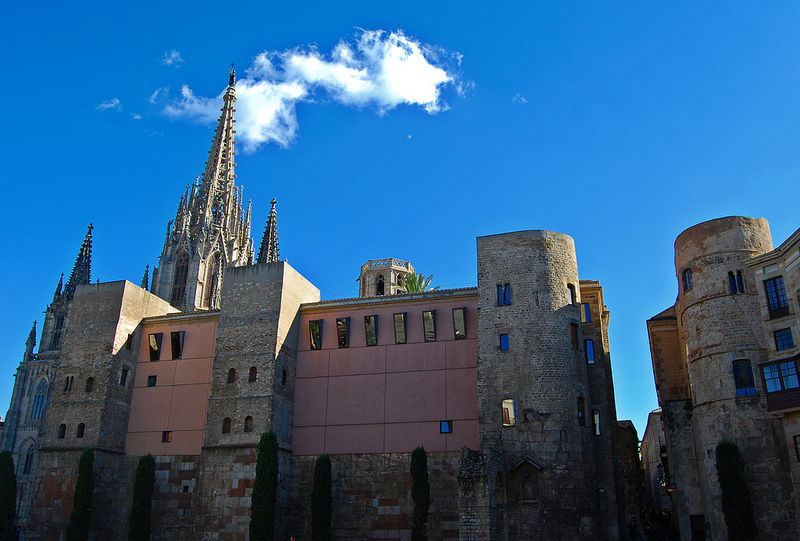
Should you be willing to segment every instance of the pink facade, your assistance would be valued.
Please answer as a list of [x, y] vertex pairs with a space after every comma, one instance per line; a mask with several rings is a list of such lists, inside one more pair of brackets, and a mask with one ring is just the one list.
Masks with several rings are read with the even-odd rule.
[[[177, 315], [146, 319], [142, 328], [125, 453], [136, 455], [199, 455], [202, 448], [218, 318], [217, 312], [206, 316], [190, 315]], [[156, 356], [151, 349], [151, 341], [156, 342], [160, 333], [160, 345]]]
[[[296, 455], [407, 452], [422, 444], [427, 451], [457, 451], [463, 446], [478, 448], [476, 342], [476, 292], [471, 289], [398, 296], [316, 303], [302, 307], [297, 360], [293, 451]], [[455, 340], [453, 309], [464, 309], [467, 338]], [[367, 345], [365, 316], [377, 316], [377, 345]], [[309, 322], [322, 320], [321, 349], [312, 349]], [[423, 317], [424, 311], [434, 311], [435, 335], [425, 340]], [[394, 314], [402, 314], [407, 342], [397, 344]], [[341, 329], [337, 330], [337, 318], [350, 318], [346, 347], [340, 347]]]

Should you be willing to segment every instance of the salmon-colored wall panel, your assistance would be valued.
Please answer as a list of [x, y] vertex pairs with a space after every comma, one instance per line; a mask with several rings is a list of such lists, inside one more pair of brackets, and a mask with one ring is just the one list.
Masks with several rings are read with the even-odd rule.
[[480, 445], [479, 443], [478, 424], [477, 419], [469, 420], [453, 420], [453, 433], [447, 436], [447, 451], [458, 451], [464, 446], [474, 449], [478, 449]]
[[169, 419], [168, 429], [173, 430], [177, 430], [196, 429], [203, 430], [205, 422], [206, 406], [207, 406], [209, 391], [209, 384], [203, 384], [201, 385], [185, 385], [173, 387], [173, 391]]
[[170, 387], [153, 387], [147, 388], [135, 389], [131, 405], [131, 413], [129, 423], [129, 432], [138, 432], [150, 430], [167, 430], [170, 403], [172, 391]]
[[326, 418], [328, 383], [328, 378], [311, 378], [309, 379], [298, 379], [296, 383], [295, 394], [295, 409], [294, 424], [296, 427], [307, 426], [320, 426], [325, 424]]
[[149, 377], [155, 375], [157, 379], [156, 385], [172, 385], [174, 380], [175, 363], [171, 361], [161, 362], [152, 362], [146, 361], [137, 364], [135, 383], [135, 387], [147, 387], [147, 382]]
[[384, 424], [372, 425], [327, 426], [326, 430], [325, 445], [325, 452], [332, 454], [375, 453], [383, 452], [384, 442]]
[[191, 359], [174, 361], [175, 367], [175, 374], [174, 383], [177, 385], [190, 384], [208, 384], [211, 380], [211, 376], [212, 358], [207, 358]]
[[129, 431], [126, 442], [126, 454], [139, 455], [144, 455], [148, 453], [154, 454], [158, 454], [162, 446], [161, 440], [162, 434], [160, 430], [156, 435], [156, 432], [133, 432]]
[[296, 377], [300, 378], [322, 376], [328, 376], [329, 364], [330, 350], [317, 350], [315, 351], [306, 351], [298, 352], [297, 359], [297, 370]]
[[427, 452], [434, 452], [445, 451], [447, 448], [445, 435], [440, 433], [440, 426], [438, 421], [426, 421], [428, 422], [391, 424], [386, 424], [385, 452], [410, 452], [418, 446], [423, 446]]
[[477, 344], [475, 339], [463, 339], [465, 340], [451, 341], [446, 343], [446, 352], [445, 356], [447, 368], [476, 368], [477, 364]]
[[367, 423], [382, 423], [384, 419], [384, 400], [385, 388], [384, 375], [342, 376], [329, 379], [328, 393], [327, 424], [332, 425]]
[[386, 422], [403, 422], [431, 420], [445, 420], [445, 374], [443, 370], [436, 371], [391, 373], [386, 375]]
[[173, 321], [166, 323], [145, 324], [141, 337], [139, 358], [140, 362], [150, 360], [149, 342], [149, 334], [162, 333], [161, 351], [159, 361], [172, 360], [171, 332], [184, 331], [183, 349], [181, 353], [182, 360], [204, 357], [214, 357], [217, 323], [216, 319], [197, 322], [191, 322]]
[[446, 401], [447, 415], [449, 419], [476, 419], [478, 399], [477, 392], [477, 373], [475, 369], [465, 368], [467, 369], [449, 370], [446, 373], [446, 382], [447, 386]]
[[201, 453], [203, 442], [204, 430], [174, 430], [172, 436], [172, 442], [168, 444], [163, 444], [164, 454], [173, 455], [196, 455]]
[[326, 429], [324, 426], [306, 427], [299, 427], [295, 426], [293, 433], [293, 453], [300, 455], [317, 455], [325, 453], [325, 433]]
[[440, 370], [445, 368], [445, 342], [434, 342], [424, 343], [410, 344], [388, 348], [387, 355], [387, 372], [401, 372], [419, 370]]
[[376, 347], [344, 348], [330, 351], [330, 376], [359, 374], [382, 373], [386, 371], [386, 348], [381, 346], [374, 346]]

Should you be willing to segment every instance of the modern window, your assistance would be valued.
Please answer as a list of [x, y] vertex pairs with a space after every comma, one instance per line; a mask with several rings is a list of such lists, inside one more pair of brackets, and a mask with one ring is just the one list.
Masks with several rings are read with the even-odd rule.
[[585, 413], [585, 399], [582, 397], [577, 397], [578, 423], [581, 427], [586, 425]]
[[578, 325], [574, 323], [570, 323], [570, 335], [572, 348], [579, 351], [579, 338]]
[[59, 427], [57, 437], [59, 439], [63, 439], [65, 438], [66, 430], [66, 425], [62, 423]]
[[161, 442], [164, 443], [171, 443], [172, 439], [172, 431], [162, 431], [162, 435]]
[[338, 346], [340, 348], [349, 348], [349, 325], [350, 319], [348, 316], [343, 318], [337, 318], [336, 323]]
[[512, 399], [504, 399], [502, 402], [502, 426], [515, 426], [515, 401]]
[[795, 361], [787, 361], [773, 364], [762, 367], [766, 385], [766, 389], [768, 393], [792, 389], [800, 387]]
[[309, 321], [309, 326], [310, 346], [312, 350], [318, 350], [322, 349], [322, 332], [323, 320], [313, 320]]
[[572, 284], [568, 284], [567, 287], [568, 288], [569, 304], [573, 305], [577, 305], [577, 292], [575, 286]]
[[366, 346], [373, 346], [377, 345], [377, 329], [378, 315], [372, 315], [370, 316], [365, 316], [364, 319], [365, 328]]
[[591, 306], [589, 303], [585, 303], [581, 305], [583, 309], [582, 312], [583, 317], [582, 320], [584, 322], [591, 322]]
[[788, 303], [782, 276], [776, 278], [764, 281], [764, 285], [767, 298], [770, 319], [784, 316], [789, 314]]
[[256, 382], [257, 380], [257, 368], [254, 366], [249, 369], [248, 380], [248, 382]]
[[747, 396], [756, 394], [756, 390], [750, 360], [738, 360], [733, 362], [733, 369], [736, 388], [737, 396]]
[[423, 311], [423, 322], [424, 338], [426, 342], [432, 342], [436, 341], [435, 320], [435, 316], [436, 310], [430, 311]]
[[584, 341], [586, 359], [588, 364], [595, 364], [595, 353], [593, 340], [589, 339]]
[[598, 409], [592, 409], [592, 426], [594, 435], [598, 436], [601, 434], [600, 423], [600, 413]]
[[742, 272], [741, 270], [736, 272], [730, 271], [728, 274], [728, 280], [729, 292], [732, 294], [739, 294], [744, 293], [744, 284]]
[[187, 281], [188, 277], [189, 257], [188, 253], [182, 252], [177, 258], [173, 280], [173, 284], [170, 302], [173, 306], [179, 307], [183, 304]]
[[453, 320], [455, 339], [458, 340], [467, 338], [466, 330], [466, 308], [454, 308], [453, 311]]
[[792, 333], [790, 328], [774, 331], [774, 337], [776, 350], [780, 351], [793, 348], [794, 346], [793, 340]]
[[682, 274], [683, 289], [684, 293], [688, 292], [693, 288], [692, 277], [692, 269], [685, 269]]
[[222, 433], [226, 433], [224, 434], [230, 433], [231, 429], [231, 419], [227, 417], [223, 419], [222, 429]]
[[444, 434], [448, 434], [452, 433], [453, 429], [453, 421], [449, 420], [447, 421], [440, 421], [440, 433]]
[[500, 305], [511, 305], [511, 295], [512, 293], [510, 284], [497, 284], [497, 303], [500, 307]]
[[230, 368], [228, 372], [227, 379], [227, 384], [231, 384], [235, 382], [236, 378], [236, 373], [234, 368]]
[[251, 416], [247, 416], [244, 421], [243, 431], [246, 433], [249, 433], [253, 431], [253, 419]]
[[183, 350], [184, 342], [185, 331], [172, 331], [170, 335], [172, 358], [173, 360], [177, 360], [182, 358], [182, 354]]
[[34, 447], [33, 443], [28, 443], [25, 448], [23, 453], [24, 457], [24, 461], [22, 471], [22, 475], [28, 474], [31, 472], [34, 454]]
[[46, 400], [48, 390], [48, 386], [45, 379], [41, 379], [36, 387], [31, 415], [31, 419], [40, 419], [42, 415]]
[[406, 344], [406, 313], [398, 313], [393, 315], [395, 338], [395, 344]]
[[147, 387], [155, 387], [157, 382], [157, 376], [155, 375], [149, 375], [147, 379]]
[[500, 350], [509, 350], [509, 338], [508, 334], [500, 334], [499, 338], [500, 340], [499, 346]]
[[163, 335], [163, 333], [153, 333], [149, 335], [149, 357], [150, 361], [156, 361], [160, 360], [160, 353]]
[[82, 438], [84, 437], [85, 429], [85, 425], [84, 423], [80, 423], [77, 428], [76, 433], [76, 438]]
[[85, 386], [85, 393], [89, 393], [93, 392], [94, 384], [94, 378], [92, 377], [88, 377]]
[[120, 377], [119, 385], [123, 387], [127, 385], [127, 381], [129, 372], [127, 369], [123, 368], [121, 372]]

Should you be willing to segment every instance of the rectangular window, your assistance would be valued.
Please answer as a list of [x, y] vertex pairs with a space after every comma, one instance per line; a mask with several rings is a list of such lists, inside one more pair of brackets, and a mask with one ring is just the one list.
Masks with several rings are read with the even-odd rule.
[[125, 347], [127, 350], [131, 350], [132, 349], [133, 337], [133, 333], [130, 333], [127, 338], [126, 342]]
[[423, 321], [424, 337], [426, 342], [432, 342], [436, 341], [435, 322], [435, 310], [430, 311], [423, 311]]
[[800, 462], [800, 435], [795, 435], [794, 438], [794, 442], [797, 460]]
[[406, 344], [406, 313], [393, 314], [395, 338], [395, 344]]
[[172, 439], [172, 431], [162, 431], [162, 443], [171, 443]]
[[762, 368], [768, 393], [791, 389], [800, 387], [800, 382], [798, 378], [795, 361], [788, 361], [786, 362], [763, 366]]
[[574, 323], [570, 323], [570, 333], [572, 348], [579, 351], [579, 340], [578, 325]]
[[569, 303], [569, 304], [573, 305], [577, 305], [577, 298], [576, 289], [574, 285], [572, 284], [568, 284], [567, 287], [568, 287]]
[[767, 299], [770, 319], [784, 316], [789, 314], [788, 306], [788, 302], [782, 277], [777, 277], [770, 280], [766, 280], [764, 283]]
[[592, 409], [592, 423], [593, 431], [594, 435], [598, 436], [601, 434], [600, 425], [600, 414], [598, 409]]
[[750, 360], [738, 360], [733, 362], [733, 369], [736, 388], [737, 396], [744, 396], [755, 395], [756, 391], [754, 381]]
[[587, 303], [585, 303], [581, 306], [583, 306], [583, 322], [591, 322], [591, 305]]
[[440, 421], [440, 433], [444, 434], [448, 434], [452, 433], [453, 430], [452, 421]]
[[338, 348], [349, 348], [349, 324], [350, 320], [349, 316], [344, 318], [337, 318], [336, 321]]
[[127, 383], [128, 375], [129, 371], [128, 370], [123, 368], [121, 372], [120, 378], [119, 385], [124, 387]]
[[309, 321], [309, 326], [310, 346], [312, 350], [318, 350], [322, 349], [321, 334], [322, 332], [323, 320], [313, 320]]
[[160, 353], [162, 341], [163, 333], [155, 333], [153, 334], [149, 334], [149, 345], [150, 361], [158, 361], [160, 358]]
[[466, 316], [466, 308], [454, 308], [453, 311], [453, 320], [455, 339], [458, 340], [466, 338], [466, 322], [465, 324]]
[[371, 316], [365, 316], [364, 320], [365, 324], [366, 346], [373, 346], [377, 345], [377, 327], [378, 315], [373, 315]]
[[786, 328], [774, 332], [774, 337], [776, 349], [778, 351], [780, 351], [793, 348], [794, 346], [792, 334], [790, 328]]
[[585, 345], [586, 359], [588, 364], [595, 364], [595, 353], [594, 349], [593, 340], [585, 340]]
[[497, 301], [498, 305], [511, 305], [511, 288], [510, 284], [497, 284]]
[[171, 345], [172, 359], [177, 360], [182, 358], [182, 354], [183, 348], [185, 331], [174, 331], [170, 333]]
[[501, 334], [500, 337], [500, 350], [509, 350], [509, 336], [506, 334]]
[[502, 402], [502, 422], [503, 426], [515, 426], [515, 403], [513, 399], [504, 399]]
[[156, 387], [157, 377], [156, 375], [149, 375], [147, 381], [147, 387]]

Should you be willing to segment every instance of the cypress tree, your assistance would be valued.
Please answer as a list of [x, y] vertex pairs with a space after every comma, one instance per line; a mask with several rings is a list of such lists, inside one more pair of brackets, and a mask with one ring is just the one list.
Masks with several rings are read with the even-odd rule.
[[721, 502], [730, 541], [744, 541], [758, 538], [757, 528], [752, 509], [749, 491], [744, 474], [744, 465], [737, 445], [729, 441], [721, 441], [716, 448], [716, 464], [722, 496]]
[[331, 535], [332, 497], [332, 487], [331, 464], [330, 456], [327, 454], [322, 454], [316, 461], [314, 474], [312, 495], [311, 498], [312, 541], [328, 541]]
[[92, 448], [86, 448], [81, 455], [78, 468], [78, 472], [73, 501], [73, 507], [66, 533], [66, 541], [87, 541], [89, 533], [91, 520], [94, 481], [93, 467], [94, 461], [94, 454]]
[[268, 431], [262, 435], [259, 444], [251, 503], [250, 541], [272, 541], [274, 534], [275, 512], [277, 501], [278, 475], [278, 447], [277, 438], [274, 432]]
[[151, 519], [152, 501], [155, 479], [155, 461], [150, 453], [140, 458], [136, 472], [133, 489], [133, 506], [130, 521], [129, 541], [149, 541], [151, 533]]
[[428, 477], [427, 458], [427, 454], [423, 447], [419, 446], [412, 453], [410, 470], [412, 481], [412, 498], [414, 502], [414, 510], [411, 537], [412, 541], [427, 541], [427, 526], [428, 512], [430, 505], [430, 489]]
[[13, 541], [15, 538], [15, 530], [16, 488], [16, 480], [12, 455], [9, 451], [2, 451], [0, 454], [0, 541]]

